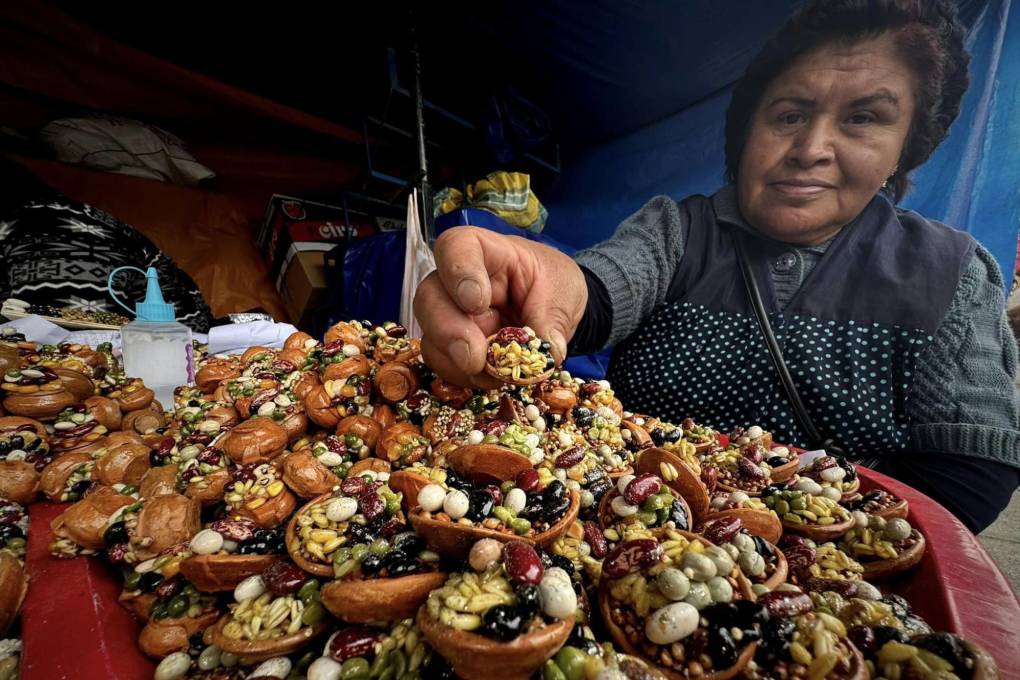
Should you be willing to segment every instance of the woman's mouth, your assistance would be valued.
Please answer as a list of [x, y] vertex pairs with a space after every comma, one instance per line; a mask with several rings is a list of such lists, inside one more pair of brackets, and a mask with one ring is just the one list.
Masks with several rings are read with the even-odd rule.
[[833, 189], [832, 185], [824, 182], [818, 181], [786, 180], [769, 184], [770, 187], [781, 194], [793, 198], [811, 198], [823, 193], [828, 190]]

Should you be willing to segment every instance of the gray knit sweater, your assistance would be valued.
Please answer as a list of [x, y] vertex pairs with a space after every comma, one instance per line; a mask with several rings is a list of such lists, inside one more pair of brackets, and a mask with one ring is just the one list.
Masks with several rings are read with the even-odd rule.
[[[953, 302], [920, 364], [906, 402], [911, 423], [910, 448], [914, 451], [968, 455], [1020, 467], [1020, 409], [1013, 380], [1017, 361], [1017, 347], [1006, 320], [1002, 277], [991, 254], [979, 245], [961, 275]], [[685, 236], [691, 227], [672, 199], [658, 196], [619, 226], [612, 239], [578, 253], [575, 260], [600, 280], [608, 294], [611, 322], [606, 345], [615, 345], [635, 332], [666, 300], [667, 292], [684, 251]], [[807, 248], [793, 247], [772, 264], [770, 272], [781, 306], [790, 299], [824, 253], [825, 245]], [[728, 187], [721, 196], [735, 208], [735, 193]]]

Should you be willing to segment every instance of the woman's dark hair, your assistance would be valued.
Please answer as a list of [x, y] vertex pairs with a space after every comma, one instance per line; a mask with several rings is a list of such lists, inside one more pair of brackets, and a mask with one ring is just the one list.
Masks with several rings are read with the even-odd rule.
[[948, 0], [811, 0], [772, 37], [749, 66], [733, 93], [727, 114], [725, 151], [728, 181], [735, 181], [751, 120], [762, 96], [771, 83], [801, 56], [822, 45], [833, 42], [850, 43], [890, 33], [901, 56], [911, 68], [916, 84], [914, 117], [895, 175], [888, 181], [888, 189], [897, 201], [905, 195], [909, 186], [908, 173], [925, 162], [946, 136], [950, 125], [959, 113], [961, 100], [968, 86], [967, 70], [970, 58], [964, 47], [964, 30], [957, 18], [955, 8]]

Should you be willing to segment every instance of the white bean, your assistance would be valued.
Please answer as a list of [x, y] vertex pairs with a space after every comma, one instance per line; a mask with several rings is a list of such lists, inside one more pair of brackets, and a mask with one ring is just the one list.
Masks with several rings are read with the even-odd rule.
[[506, 495], [504, 499], [503, 505], [515, 513], [518, 513], [525, 508], [527, 501], [526, 493], [521, 488], [512, 488]]
[[307, 673], [307, 680], [340, 680], [342, 665], [328, 657], [320, 657], [313, 662], [308, 668]]
[[437, 484], [428, 484], [419, 491], [417, 499], [418, 505], [424, 510], [428, 512], [436, 512], [442, 508], [446, 497], [446, 492], [444, 488]]
[[443, 503], [443, 509], [450, 518], [455, 521], [465, 516], [469, 510], [470, 504], [468, 497], [464, 492], [458, 489], [453, 489], [446, 496]]
[[538, 419], [542, 416], [538, 408], [535, 404], [530, 404], [525, 407], [525, 416], [529, 421], [533, 421]]
[[190, 547], [192, 552], [199, 555], [211, 555], [216, 553], [223, 547], [224, 541], [223, 535], [211, 529], [204, 529], [195, 534], [190, 543]]
[[191, 658], [186, 652], [174, 652], [163, 659], [156, 668], [154, 675], [154, 680], [173, 680], [184, 677], [189, 671], [191, 664]]
[[342, 522], [351, 518], [358, 511], [358, 502], [353, 498], [345, 496], [331, 500], [326, 507], [326, 516], [329, 521], [334, 522]]
[[696, 630], [699, 622], [699, 611], [691, 605], [683, 602], [674, 602], [653, 612], [646, 621], [645, 633], [649, 640], [656, 644], [663, 645], [668, 645], [688, 637]]
[[351, 344], [346, 344], [342, 346], [342, 351], [345, 356], [350, 357], [360, 354], [360, 348], [355, 345]]
[[218, 667], [221, 661], [221, 651], [219, 647], [215, 645], [211, 645], [203, 650], [198, 660], [198, 665], [200, 670], [212, 670]]
[[623, 494], [627, 486], [634, 478], [635, 480], [635, 475], [628, 474], [623, 476], [618, 479], [617, 484], [617, 488], [620, 493]]
[[272, 415], [276, 408], [276, 404], [270, 401], [263, 404], [258, 408], [257, 415], [265, 417]]
[[615, 496], [611, 502], [611, 508], [615, 514], [621, 517], [628, 517], [637, 513], [639, 509], [638, 506], [628, 504], [623, 496]]
[[266, 585], [260, 575], [253, 575], [241, 581], [234, 589], [234, 597], [237, 602], [241, 602], [259, 597], [266, 592]]
[[756, 439], [761, 437], [764, 433], [763, 429], [759, 426], [753, 425], [747, 429], [745, 435], [752, 439]]
[[292, 665], [291, 661], [286, 657], [281, 656], [269, 659], [265, 661], [254, 669], [249, 677], [269, 676], [283, 679], [290, 673]]
[[324, 466], [329, 467], [334, 467], [340, 465], [344, 462], [344, 458], [339, 454], [329, 451], [327, 451], [318, 456], [317, 460]]
[[[543, 613], [552, 618], [564, 619], [575, 614], [577, 609], [577, 597], [569, 578], [563, 570], [558, 568], [552, 568], [546, 571], [539, 585], [539, 592]], [[558, 570], [562, 575], [556, 574]]]
[[487, 568], [500, 559], [502, 553], [503, 545], [494, 539], [486, 538], [478, 540], [471, 548], [469, 555], [469, 564], [476, 572], [484, 572]]
[[678, 601], [683, 600], [688, 594], [690, 587], [690, 581], [686, 575], [678, 569], [670, 567], [660, 572], [655, 579], [661, 593], [671, 600]]
[[477, 445], [481, 444], [484, 439], [484, 433], [479, 430], [473, 430], [468, 434], [467, 441], [468, 445]]

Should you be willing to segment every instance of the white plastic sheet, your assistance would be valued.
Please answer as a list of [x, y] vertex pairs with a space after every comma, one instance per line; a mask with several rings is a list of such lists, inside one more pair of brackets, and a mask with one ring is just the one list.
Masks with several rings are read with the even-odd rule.
[[422, 333], [413, 311], [413, 302], [415, 293], [420, 282], [436, 268], [434, 256], [428, 244], [422, 235], [418, 206], [419, 193], [415, 189], [408, 198], [405, 259], [400, 311], [400, 322], [408, 331], [410, 337], [420, 337]]

